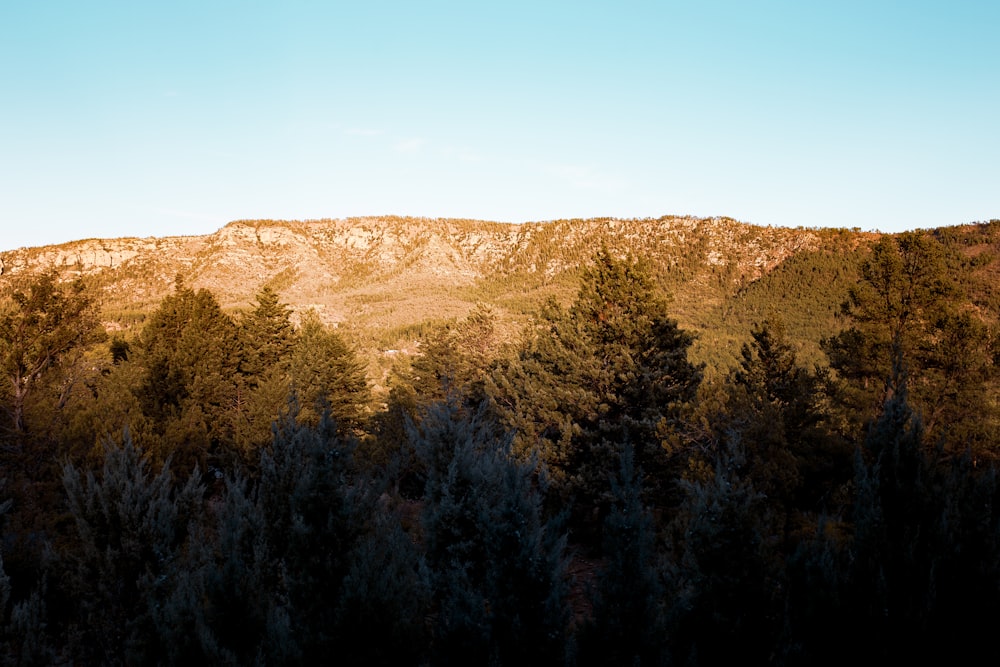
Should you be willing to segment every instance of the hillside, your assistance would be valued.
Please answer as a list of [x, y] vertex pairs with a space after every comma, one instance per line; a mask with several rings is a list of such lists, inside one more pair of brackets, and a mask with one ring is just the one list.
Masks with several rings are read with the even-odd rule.
[[[25, 271], [56, 267], [65, 277], [84, 276], [100, 288], [108, 326], [126, 328], [144, 318], [172, 288], [178, 274], [192, 287], [212, 289], [225, 309], [244, 309], [263, 285], [273, 287], [297, 312], [314, 308], [324, 321], [348, 327], [369, 351], [408, 346], [429, 323], [461, 317], [477, 303], [488, 303], [514, 331], [550, 296], [566, 302], [574, 294], [580, 267], [603, 245], [618, 255], [630, 254], [647, 262], [663, 291], [672, 297], [672, 311], [682, 325], [700, 335], [692, 354], [716, 368], [733, 363], [751, 325], [767, 317], [782, 317], [806, 359], [819, 359], [818, 340], [838, 327], [836, 313], [849, 285], [856, 280], [859, 261], [876, 234], [844, 230], [763, 228], [725, 218], [667, 217], [656, 219], [612, 219], [565, 220], [517, 225], [469, 220], [381, 217], [306, 221], [238, 220], [209, 235], [188, 237], [93, 239], [0, 253], [0, 282]], [[995, 224], [950, 232], [956, 238], [972, 238], [965, 252], [978, 253], [996, 245]]]
[[[0, 254], [0, 469], [5, 479], [0, 494], [0, 662], [148, 663], [313, 664], [335, 653], [351, 664], [456, 664], [579, 665], [731, 662], [837, 664], [868, 651], [970, 662], [996, 648], [987, 640], [956, 657], [954, 636], [989, 637], [990, 610], [1000, 609], [1000, 352], [1000, 221], [884, 237], [852, 231], [759, 228], [726, 219], [576, 220], [518, 226], [468, 221], [386, 218], [303, 222], [235, 222], [207, 237], [92, 240]], [[831, 655], [831, 634], [856, 640]]]

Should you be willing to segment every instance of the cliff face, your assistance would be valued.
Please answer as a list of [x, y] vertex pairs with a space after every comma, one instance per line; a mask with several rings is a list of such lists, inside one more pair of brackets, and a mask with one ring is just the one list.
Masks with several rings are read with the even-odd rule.
[[[680, 308], [701, 306], [732, 286], [755, 280], [797, 253], [821, 249], [833, 236], [854, 244], [866, 235], [824, 230], [759, 228], [724, 218], [594, 219], [528, 223], [520, 225], [464, 220], [383, 217], [306, 221], [236, 221], [209, 235], [189, 237], [94, 239], [0, 253], [0, 282], [27, 271], [56, 269], [66, 277], [87, 276], [102, 290], [108, 310], [137, 311], [152, 309], [173, 287], [177, 274], [191, 287], [211, 289], [226, 308], [246, 307], [260, 288], [269, 284], [295, 309], [315, 308], [327, 322], [349, 321], [364, 327], [398, 327], [422, 321], [463, 315], [483, 295], [483, 285], [508, 285], [499, 289], [510, 302], [533, 291], [540, 300], [546, 287], [578, 272], [599, 247], [644, 259], [678, 298]], [[674, 289], [681, 284], [693, 286], [693, 291]]]

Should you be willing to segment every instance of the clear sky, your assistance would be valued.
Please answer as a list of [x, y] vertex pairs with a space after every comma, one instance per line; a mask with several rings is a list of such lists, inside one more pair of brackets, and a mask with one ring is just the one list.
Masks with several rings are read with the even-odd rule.
[[235, 1], [105, 2], [2, 0], [0, 12], [0, 249], [97, 237], [210, 233], [230, 220], [245, 218], [297, 219], [387, 214], [476, 218], [511, 222], [597, 216], [724, 215], [756, 224], [858, 227], [891, 231], [1000, 218], [1000, 1], [942, 1], [580, 1]]

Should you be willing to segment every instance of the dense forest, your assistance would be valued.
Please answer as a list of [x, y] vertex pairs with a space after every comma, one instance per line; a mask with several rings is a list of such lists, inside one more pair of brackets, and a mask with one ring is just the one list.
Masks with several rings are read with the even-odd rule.
[[664, 293], [664, 272], [648, 260], [602, 246], [588, 261], [568, 299], [550, 298], [513, 337], [485, 301], [464, 317], [422, 329], [419, 354], [399, 357], [381, 391], [373, 391], [363, 348], [349, 327], [330, 327], [313, 311], [294, 318], [277, 290], [264, 286], [249, 309], [225, 310], [212, 290], [189, 287], [181, 275], [153, 312], [118, 332], [102, 326], [100, 289], [86, 279], [67, 281], [54, 272], [20, 273], [6, 285], [0, 306], [0, 477], [0, 661], [12, 664], [196, 664], [575, 665], [822, 664], [998, 660], [1000, 651], [990, 627], [1000, 614], [1000, 372], [994, 256], [966, 251], [973, 237], [944, 231], [882, 236], [854, 254], [836, 280], [811, 289], [838, 304], [835, 312], [800, 313], [768, 305], [798, 298], [828, 254], [799, 254], [764, 278], [740, 286], [716, 335], [741, 340], [733, 364], [707, 366], [692, 353], [703, 340], [681, 325]]

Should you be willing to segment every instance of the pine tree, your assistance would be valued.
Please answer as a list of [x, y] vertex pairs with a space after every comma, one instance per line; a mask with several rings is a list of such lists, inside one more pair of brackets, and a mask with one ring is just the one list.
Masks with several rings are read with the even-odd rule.
[[611, 511], [605, 520], [602, 554], [607, 563], [600, 575], [594, 601], [593, 619], [584, 629], [579, 660], [583, 664], [603, 665], [614, 664], [649, 665], [661, 664], [666, 656], [665, 592], [653, 518], [643, 503], [641, 471], [635, 469], [632, 448], [626, 445], [621, 448], [619, 469], [611, 481], [614, 500]]
[[848, 382], [844, 396], [849, 402], [847, 415], [855, 421], [860, 432], [863, 422], [874, 422], [892, 396], [894, 369], [899, 368], [909, 376], [909, 400], [922, 413], [925, 435], [947, 433], [958, 452], [968, 444], [979, 450], [992, 449], [997, 419], [994, 406], [979, 389], [985, 384], [991, 386], [997, 375], [989, 332], [962, 289], [967, 277], [965, 270], [949, 271], [944, 247], [928, 234], [916, 231], [898, 235], [882, 237], [873, 247], [871, 257], [862, 265], [862, 280], [851, 289], [841, 309], [849, 324], [848, 329], [823, 341], [823, 347], [837, 373]]
[[524, 458], [535, 452], [548, 467], [562, 504], [574, 504], [574, 526], [580, 528], [606, 515], [612, 499], [606, 473], [616, 465], [616, 443], [631, 442], [636, 448], [636, 463], [648, 472], [652, 496], [659, 496], [670, 482], [668, 450], [663, 443], [678, 424], [684, 407], [693, 399], [701, 378], [701, 369], [687, 360], [687, 352], [694, 339], [667, 316], [665, 302], [657, 296], [647, 272], [636, 262], [616, 259], [605, 248], [594, 257], [594, 266], [586, 270], [577, 298], [568, 310], [549, 302], [542, 314], [533, 334], [515, 359], [499, 365], [491, 375], [486, 388], [505, 425], [516, 433], [515, 450]]
[[175, 292], [164, 299], [145, 325], [139, 338], [135, 362], [143, 371], [144, 376], [136, 391], [144, 412], [159, 433], [152, 452], [162, 461], [170, 457], [178, 471], [188, 471], [197, 465], [203, 469], [226, 466], [233, 443], [232, 421], [229, 417], [237, 392], [239, 353], [236, 325], [221, 309], [212, 293], [204, 289], [196, 292], [179, 282]]
[[317, 424], [322, 413], [328, 410], [333, 420], [344, 433], [359, 434], [367, 418], [371, 397], [364, 364], [358, 357], [356, 352], [340, 333], [323, 325], [316, 313], [311, 311], [303, 316], [299, 333], [290, 356], [290, 371], [293, 390], [301, 407], [298, 418], [302, 421]]
[[7, 407], [10, 417], [10, 426], [15, 433], [22, 434], [26, 431], [25, 411], [27, 402], [41, 379], [54, 368], [59, 367], [71, 353], [101, 338], [103, 331], [99, 327], [92, 298], [82, 281], [61, 285], [55, 272], [50, 272], [28, 278], [0, 303], [0, 366], [5, 381], [0, 394], [8, 399]]
[[257, 305], [240, 320], [240, 341], [242, 350], [240, 357], [240, 372], [251, 380], [251, 385], [269, 369], [286, 360], [294, 344], [295, 332], [290, 317], [291, 311], [287, 305], [280, 302], [279, 297], [270, 287], [265, 286], [256, 295]]
[[112, 441], [105, 442], [104, 464], [99, 475], [67, 463], [63, 476], [69, 509], [75, 523], [75, 535], [64, 556], [71, 574], [69, 582], [72, 599], [76, 601], [75, 630], [82, 642], [74, 648], [79, 658], [110, 664], [148, 662], [163, 650], [157, 638], [152, 611], [169, 595], [171, 568], [188, 536], [188, 524], [199, 510], [203, 492], [194, 473], [183, 488], [174, 489], [170, 472], [166, 466], [155, 476], [150, 473], [148, 459], [135, 448], [127, 430], [120, 445]]
[[568, 619], [565, 540], [557, 522], [544, 521], [534, 466], [512, 460], [509, 439], [492, 424], [482, 408], [469, 416], [454, 400], [429, 407], [413, 437], [428, 470], [423, 524], [428, 564], [431, 569], [439, 608], [434, 637], [434, 664], [530, 664], [547, 665], [564, 660]]
[[776, 559], [773, 519], [762, 496], [738, 472], [745, 462], [739, 442], [724, 442], [717, 455], [714, 477], [705, 482], [686, 482], [687, 496], [670, 525], [672, 544], [667, 588], [671, 603], [668, 615], [670, 646], [673, 661], [686, 664], [727, 664], [737, 660], [751, 664], [765, 664], [771, 654], [781, 628], [779, 620], [783, 602], [777, 594], [782, 589], [780, 561]]

